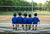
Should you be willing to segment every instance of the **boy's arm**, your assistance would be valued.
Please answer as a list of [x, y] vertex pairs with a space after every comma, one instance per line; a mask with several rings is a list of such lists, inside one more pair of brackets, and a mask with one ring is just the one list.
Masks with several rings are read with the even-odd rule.
[[39, 24], [41, 23], [39, 22], [38, 22]]
[[32, 24], [34, 22], [34, 18], [32, 18]]
[[32, 23], [34, 20], [34, 18], [32, 18]]
[[28, 22], [28, 17], [27, 19], [27, 24]]
[[23, 17], [22, 19], [22, 24], [23, 22]]
[[23, 23], [23, 19], [22, 17], [22, 21]]
[[40, 25], [40, 21], [38, 17], [38, 22]]
[[18, 24], [18, 18], [16, 18], [17, 22]]

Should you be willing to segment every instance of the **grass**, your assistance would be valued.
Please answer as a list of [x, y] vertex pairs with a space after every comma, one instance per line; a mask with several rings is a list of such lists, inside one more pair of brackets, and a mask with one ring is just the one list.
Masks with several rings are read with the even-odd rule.
[[11, 15], [15, 12], [0, 12], [0, 15]]
[[[50, 12], [48, 11], [44, 12], [33, 12], [33, 14], [36, 13], [39, 15], [50, 15]], [[6, 12], [2, 11], [1, 13], [0, 11], [0, 15], [13, 15], [14, 14], [13, 10], [12, 12]], [[32, 11], [26, 11], [27, 14], [32, 14]], [[18, 14], [18, 12], [21, 12], [23, 15], [24, 11], [17, 11], [16, 14]]]

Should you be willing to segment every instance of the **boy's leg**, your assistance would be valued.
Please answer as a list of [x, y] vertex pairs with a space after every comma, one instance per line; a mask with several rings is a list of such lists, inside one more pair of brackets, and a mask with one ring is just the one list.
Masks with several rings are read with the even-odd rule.
[[31, 29], [31, 25], [29, 25], [29, 31]]
[[33, 29], [31, 30], [34, 30], [34, 26], [33, 24]]
[[18, 25], [18, 30], [19, 28], [19, 23]]
[[17, 23], [16, 25], [16, 31], [17, 29]]
[[27, 23], [26, 25], [26, 31], [27, 29]]
[[37, 30], [37, 25], [35, 25], [35, 30]]
[[24, 29], [24, 25], [22, 25], [23, 30]]
[[28, 30], [29, 29], [29, 25], [27, 25]]
[[14, 29], [14, 23], [13, 25], [13, 31]]

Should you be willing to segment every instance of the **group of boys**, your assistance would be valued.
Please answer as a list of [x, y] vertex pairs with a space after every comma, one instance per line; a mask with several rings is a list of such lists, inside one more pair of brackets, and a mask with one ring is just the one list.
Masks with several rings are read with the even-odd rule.
[[[37, 29], [37, 24], [39, 23], [40, 25], [40, 21], [38, 17], [37, 18], [37, 13], [34, 14], [35, 17], [32, 18], [31, 14], [27, 15], [25, 12], [23, 15], [25, 17], [22, 17], [22, 13], [18, 13], [18, 18], [15, 12], [13, 16], [15, 17], [12, 18], [13, 30], [15, 29], [14, 26], [15, 23], [16, 25], [16, 29], [20, 26], [16, 24], [22, 24], [22, 28], [24, 29], [24, 25], [25, 23], [27, 29], [27, 26], [30, 27], [28, 29], [31, 29], [31, 24], [33, 24], [33, 28], [32, 29], [34, 30], [34, 24], [36, 24], [36, 28], [35, 29]], [[28, 15], [28, 19], [27, 17]], [[28, 25], [26, 24], [30, 24]]]

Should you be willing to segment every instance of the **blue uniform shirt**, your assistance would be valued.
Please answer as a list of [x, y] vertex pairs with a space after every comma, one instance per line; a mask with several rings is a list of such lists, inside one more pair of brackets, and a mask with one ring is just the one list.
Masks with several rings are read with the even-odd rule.
[[32, 18], [28, 18], [28, 24], [32, 24]]
[[18, 24], [22, 24], [23, 17], [22, 19], [21, 15], [19, 18], [18, 16]]
[[34, 17], [33, 20], [33, 24], [39, 24], [37, 23], [41, 21], [39, 19], [38, 17]]
[[29, 18], [25, 17], [23, 19], [23, 24], [27, 24], [28, 23], [28, 19]]
[[17, 24], [17, 19], [18, 18], [14, 17], [12, 19], [12, 24]]

